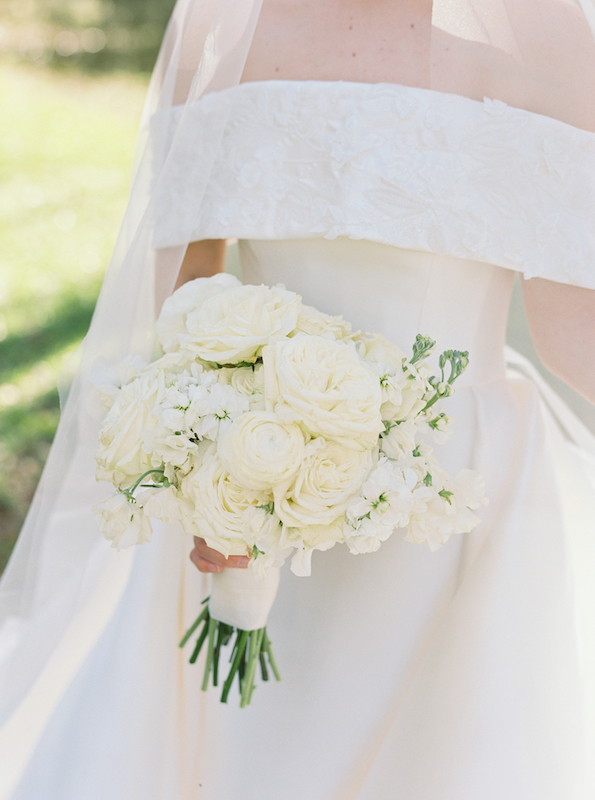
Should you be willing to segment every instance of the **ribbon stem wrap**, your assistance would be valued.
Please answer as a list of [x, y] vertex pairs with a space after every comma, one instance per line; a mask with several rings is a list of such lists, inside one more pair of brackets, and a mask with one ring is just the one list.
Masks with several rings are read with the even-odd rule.
[[280, 572], [279, 567], [270, 567], [262, 578], [250, 569], [225, 569], [220, 573], [213, 575], [211, 596], [209, 602], [209, 612], [212, 618], [238, 629], [248, 631], [264, 628], [276, 596], [279, 584]]

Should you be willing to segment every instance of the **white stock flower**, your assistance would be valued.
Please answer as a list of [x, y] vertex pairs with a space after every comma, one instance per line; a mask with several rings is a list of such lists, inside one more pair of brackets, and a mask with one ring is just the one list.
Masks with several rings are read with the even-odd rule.
[[121, 549], [151, 541], [152, 527], [149, 519], [145, 514], [144, 509], [137, 502], [132, 502], [121, 492], [92, 507], [92, 512], [105, 538], [112, 542], [112, 547]]
[[370, 449], [376, 446], [380, 432], [384, 429], [380, 416], [381, 394], [378, 378], [361, 359], [353, 346], [340, 342], [299, 333], [295, 338], [274, 341], [263, 352], [265, 372], [265, 398], [268, 408], [278, 414], [281, 419], [299, 424], [307, 432], [315, 436], [320, 435], [356, 449]]
[[344, 541], [343, 535], [344, 515], [340, 515], [331, 525], [310, 525], [299, 528], [288, 528], [288, 539], [296, 549], [291, 562], [291, 570], [294, 575], [308, 577], [311, 573], [311, 558], [314, 550], [324, 551], [332, 548], [335, 544]]
[[336, 340], [346, 340], [350, 338], [352, 331], [352, 325], [340, 315], [336, 316], [332, 316], [319, 311], [314, 307], [302, 304], [301, 309], [293, 335], [302, 332], [310, 335], [314, 335]]
[[[373, 465], [373, 452], [350, 449], [332, 441], [326, 442], [322, 438], [310, 442], [306, 448], [309, 449], [297, 474], [290, 483], [274, 487], [273, 492], [276, 512], [285, 526], [300, 529], [301, 536], [308, 538], [304, 530], [307, 526], [317, 526], [322, 529], [326, 526], [331, 526], [344, 512], [349, 499], [359, 491]], [[316, 537], [318, 547], [319, 543], [320, 530], [311, 529], [310, 534]], [[328, 534], [334, 540], [334, 535], [329, 527]]]
[[404, 537], [407, 541], [427, 545], [431, 551], [435, 551], [445, 543], [455, 531], [454, 520], [454, 512], [452, 506], [436, 492], [432, 492], [432, 496], [420, 504], [416, 512], [411, 515], [406, 536]]
[[136, 498], [139, 505], [141, 505], [145, 515], [155, 518], [167, 523], [180, 520], [182, 516], [181, 506], [175, 487], [170, 486], [161, 488], [147, 489], [137, 495]]
[[187, 333], [180, 336], [182, 347], [205, 361], [223, 364], [236, 364], [244, 361], [253, 362], [260, 356], [262, 349], [273, 337], [285, 336], [295, 328], [301, 304], [300, 296], [279, 287], [241, 285], [210, 297], [196, 309], [188, 313], [186, 319]]
[[228, 429], [219, 442], [219, 455], [222, 463], [236, 483], [249, 489], [258, 491], [267, 490], [278, 484], [290, 482], [302, 465], [306, 447], [303, 433], [299, 426], [281, 422], [274, 413], [265, 411], [253, 411], [240, 416]]
[[196, 451], [198, 441], [205, 438], [215, 440], [233, 420], [248, 410], [249, 404], [248, 399], [229, 385], [218, 382], [217, 371], [205, 371], [193, 364], [193, 369], [174, 376], [169, 386], [164, 390], [162, 398], [155, 408], [155, 414], [160, 424], [156, 430], [144, 433], [144, 447], [147, 452], [160, 453], [164, 462], [182, 466]]
[[453, 533], [469, 533], [481, 520], [471, 511], [488, 502], [484, 495], [485, 489], [485, 480], [476, 472], [465, 468], [451, 481], [438, 479], [432, 487], [432, 496], [430, 500], [419, 507], [411, 518], [406, 539], [413, 542], [427, 544], [433, 552], [444, 544]]
[[400, 382], [402, 395], [400, 407], [394, 419], [399, 420], [403, 420], [416, 417], [423, 409], [426, 404], [427, 400], [429, 394], [433, 394], [433, 390], [428, 380], [431, 374], [429, 370], [423, 365], [412, 365], [407, 362], [405, 369], [400, 377]]
[[246, 510], [252, 507], [269, 505], [270, 498], [263, 493], [251, 492], [235, 483], [223, 466], [217, 452], [217, 445], [213, 442], [203, 452], [202, 462], [181, 481], [180, 492], [189, 502], [188, 507], [183, 507], [182, 526], [186, 532], [204, 538], [208, 545], [227, 556], [232, 555], [243, 555], [247, 553], [246, 524], [244, 517]]
[[254, 554], [249, 567], [263, 577], [268, 567], [280, 567], [293, 550], [293, 546], [286, 541], [285, 531], [277, 515], [266, 508], [250, 506], [244, 511], [242, 519], [244, 536], [248, 545], [252, 548], [256, 548], [258, 552]]
[[166, 353], [179, 350], [182, 337], [187, 334], [186, 323], [188, 314], [198, 308], [209, 298], [219, 293], [241, 285], [240, 281], [232, 275], [225, 273], [220, 273], [208, 278], [200, 278], [185, 283], [164, 301], [156, 326], [157, 335], [163, 349]]
[[411, 458], [416, 446], [416, 437], [419, 427], [417, 423], [414, 419], [409, 419], [393, 425], [380, 439], [380, 447], [382, 452], [390, 458], [396, 461]]
[[[349, 502], [347, 509], [347, 523], [344, 527], [345, 540], [352, 553], [374, 552], [389, 537], [395, 528], [407, 526], [417, 499], [420, 493], [417, 474], [410, 468], [402, 469], [397, 463], [382, 457], [363, 485], [360, 496]], [[422, 487], [421, 494], [427, 493], [426, 487]]]

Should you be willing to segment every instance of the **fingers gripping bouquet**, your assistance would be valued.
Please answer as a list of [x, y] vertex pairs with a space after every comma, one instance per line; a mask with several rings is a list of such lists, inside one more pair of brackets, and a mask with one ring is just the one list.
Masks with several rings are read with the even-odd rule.
[[299, 296], [281, 287], [243, 285], [228, 274], [183, 284], [164, 304], [156, 329], [164, 355], [146, 366], [126, 360], [119, 368], [119, 384], [109, 391], [111, 407], [100, 431], [96, 478], [112, 482], [117, 493], [94, 508], [104, 535], [119, 549], [151, 540], [151, 517], [168, 522], [178, 520], [186, 533], [199, 536], [223, 555], [251, 555], [249, 570], [226, 570], [213, 576], [211, 597], [181, 645], [202, 625], [191, 662], [206, 642], [207, 652], [203, 688], [217, 683], [220, 648], [236, 637], [221, 700], [225, 702], [237, 672], [243, 707], [250, 702], [258, 663], [266, 681], [269, 667], [279, 678], [265, 625], [279, 582], [279, 568], [288, 557], [295, 575], [309, 576], [312, 552], [345, 543], [353, 554], [373, 552], [399, 527], [407, 540], [428, 545], [434, 551], [454, 533], [469, 532], [479, 521], [473, 510], [484, 503], [484, 482], [478, 474], [466, 469], [452, 479], [440, 468], [427, 442], [447, 436], [450, 420], [436, 403], [452, 394], [452, 385], [468, 364], [468, 353], [448, 350], [439, 357], [439, 376], [433, 375], [426, 361], [436, 343], [418, 334], [410, 358], [380, 334], [354, 332], [348, 322], [303, 305]]

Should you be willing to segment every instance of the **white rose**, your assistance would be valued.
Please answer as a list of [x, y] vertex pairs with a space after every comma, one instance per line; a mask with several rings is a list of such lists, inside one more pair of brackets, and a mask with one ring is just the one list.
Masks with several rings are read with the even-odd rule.
[[112, 542], [112, 546], [118, 549], [123, 549], [134, 545], [141, 544], [151, 541], [152, 527], [149, 519], [145, 514], [143, 508], [138, 503], [129, 501], [124, 494], [118, 493], [93, 507], [92, 512], [105, 538]]
[[143, 474], [156, 466], [150, 456], [143, 448], [143, 434], [157, 427], [158, 421], [153, 412], [153, 407], [164, 390], [163, 379], [155, 379], [155, 375], [149, 374], [136, 379], [121, 388], [111, 409], [108, 413], [101, 427], [99, 435], [99, 447], [95, 456], [97, 463], [96, 480], [106, 480], [124, 488], [130, 487]]
[[229, 379], [231, 386], [237, 391], [248, 398], [251, 410], [264, 410], [264, 369], [262, 364], [257, 364], [253, 367], [245, 367], [237, 368], [233, 370]]
[[249, 489], [259, 491], [271, 489], [275, 485], [291, 481], [302, 464], [306, 448], [303, 434], [298, 425], [282, 423], [274, 413], [263, 411], [254, 411], [245, 414], [237, 419], [228, 429], [219, 441], [219, 455], [222, 463], [236, 483]]
[[210, 297], [227, 290], [241, 285], [240, 281], [232, 275], [224, 273], [220, 273], [208, 278], [200, 278], [185, 283], [164, 301], [156, 326], [157, 335], [163, 349], [166, 353], [180, 349], [180, 337], [187, 334], [186, 320], [188, 314], [198, 308]]
[[223, 466], [217, 452], [217, 445], [213, 443], [203, 451], [202, 463], [182, 480], [179, 493], [189, 502], [189, 506], [183, 508], [182, 526], [186, 532], [204, 538], [208, 545], [225, 555], [245, 555], [249, 550], [246, 533], [245, 511], [251, 507], [267, 506], [271, 499], [263, 493], [251, 492], [235, 483]]
[[183, 349], [206, 361], [222, 364], [238, 363], [244, 361], [254, 362], [260, 355], [263, 347], [272, 337], [285, 336], [295, 328], [301, 302], [299, 296], [280, 287], [241, 285], [207, 299], [201, 306], [187, 315], [187, 334], [181, 337]]
[[368, 333], [359, 333], [352, 338], [360, 355], [365, 361], [383, 365], [387, 370], [402, 371], [403, 361], [407, 358], [402, 350], [394, 343], [389, 340], [383, 335], [379, 333], [374, 334]]
[[310, 335], [314, 335], [337, 340], [346, 340], [350, 338], [352, 330], [352, 325], [341, 316], [333, 316], [325, 314], [310, 306], [302, 304], [294, 333], [302, 332]]
[[[319, 439], [309, 443], [310, 449], [293, 481], [285, 486], [278, 486], [273, 489], [275, 511], [285, 526], [299, 528], [302, 536], [308, 538], [303, 529], [307, 526], [331, 526], [345, 511], [347, 503], [352, 496], [358, 494], [362, 485], [373, 465], [373, 456], [371, 451], [356, 450], [344, 447], [335, 442]], [[335, 534], [329, 530], [329, 538], [336, 542]], [[311, 534], [318, 537], [321, 531], [312, 529]], [[318, 547], [323, 542], [317, 538], [316, 543]]]
[[379, 433], [384, 429], [380, 415], [381, 393], [378, 378], [361, 359], [353, 347], [341, 342], [324, 339], [320, 337], [299, 334], [293, 338], [274, 341], [263, 353], [265, 372], [265, 398], [268, 410], [273, 410], [284, 421], [297, 423], [310, 434], [336, 440], [348, 447], [359, 449], [371, 449], [377, 445]]

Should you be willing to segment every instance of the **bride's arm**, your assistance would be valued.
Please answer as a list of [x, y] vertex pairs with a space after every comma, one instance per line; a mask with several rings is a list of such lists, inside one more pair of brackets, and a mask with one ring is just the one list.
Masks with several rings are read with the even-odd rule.
[[224, 271], [226, 250], [226, 239], [212, 239], [190, 242], [189, 244], [176, 282], [175, 289], [179, 288], [182, 284], [199, 277], [208, 277]]
[[522, 281], [524, 301], [531, 333], [539, 357], [545, 367], [595, 405], [595, 290], [586, 289], [562, 284], [538, 278]]

